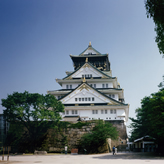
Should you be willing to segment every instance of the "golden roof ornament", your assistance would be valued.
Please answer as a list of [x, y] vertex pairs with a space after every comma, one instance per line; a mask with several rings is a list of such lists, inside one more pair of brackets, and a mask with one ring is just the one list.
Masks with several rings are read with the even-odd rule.
[[91, 47], [91, 40], [89, 43], [89, 47]]
[[86, 82], [85, 75], [83, 81], [84, 82]]
[[88, 58], [87, 57], [85, 62], [87, 63], [88, 62]]

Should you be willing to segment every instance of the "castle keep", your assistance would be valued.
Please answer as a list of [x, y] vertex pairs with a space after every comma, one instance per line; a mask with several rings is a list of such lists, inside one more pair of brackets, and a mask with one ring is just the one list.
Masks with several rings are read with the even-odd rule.
[[110, 63], [108, 58], [108, 54], [102, 54], [92, 47], [90, 42], [89, 45], [83, 52], [76, 56], [70, 55], [73, 62], [74, 70], [73, 72], [66, 71], [67, 76], [62, 79], [56, 79], [56, 82], [59, 83], [62, 88], [58, 90], [48, 91], [48, 93], [53, 95], [60, 101], [64, 104], [65, 108], [65, 112], [61, 114], [64, 121], [76, 121], [83, 120], [85, 121], [99, 119], [113, 123], [116, 126], [124, 128], [128, 120], [129, 110], [129, 105], [125, 103], [124, 96], [124, 90], [120, 86], [117, 80], [117, 77], [112, 77], [112, 72], [110, 67]]

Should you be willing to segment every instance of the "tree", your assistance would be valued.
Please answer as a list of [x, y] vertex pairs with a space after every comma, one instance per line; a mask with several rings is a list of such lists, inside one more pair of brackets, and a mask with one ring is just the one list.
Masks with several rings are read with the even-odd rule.
[[87, 133], [82, 136], [79, 146], [79, 149], [83, 150], [86, 149], [88, 153], [97, 153], [99, 152], [98, 148], [102, 146], [106, 143], [106, 139], [108, 138], [117, 139], [118, 137], [118, 130], [117, 132], [116, 127], [113, 127], [112, 124], [108, 123], [109, 122], [104, 123], [103, 121], [98, 121], [97, 125], [95, 126], [91, 132], [92, 133]]
[[163, 81], [159, 83], [161, 84], [158, 85], [159, 88], [163, 89], [164, 87], [164, 74], [163, 77]]
[[164, 16], [164, 0], [145, 0], [145, 5], [147, 13], [147, 17], [152, 17], [155, 24], [155, 30], [157, 35], [155, 40], [158, 46], [159, 50], [160, 53], [164, 54], [164, 18], [163, 20]]
[[164, 135], [164, 125], [163, 127], [164, 121], [164, 89], [162, 89], [156, 93], [151, 94], [149, 97], [146, 97], [142, 99], [141, 104], [141, 108], [138, 108], [136, 111], [137, 117], [136, 119], [132, 118], [130, 118], [132, 121], [131, 127], [132, 127], [131, 139], [136, 139], [142, 137], [146, 135], [150, 135], [152, 137], [156, 139], [156, 143], [157, 143], [159, 147], [159, 151], [164, 153], [163, 147], [164, 145], [164, 139], [163, 141]]
[[31, 148], [31, 151], [35, 150], [36, 147], [39, 140], [44, 134], [47, 130], [49, 128], [55, 126], [56, 123], [61, 119], [60, 112], [64, 112], [64, 107], [62, 103], [55, 98], [54, 96], [50, 95], [44, 95], [46, 96], [36, 93], [28, 93], [26, 90], [24, 93], [20, 93], [16, 92], [11, 95], [7, 95], [9, 96], [5, 99], [2, 99], [2, 106], [6, 108], [4, 111], [4, 114], [7, 120], [11, 124], [20, 125], [21, 128], [23, 126], [25, 130], [22, 132], [22, 136], [24, 136], [27, 143], [27, 139], [29, 141], [28, 146], [29, 144]]

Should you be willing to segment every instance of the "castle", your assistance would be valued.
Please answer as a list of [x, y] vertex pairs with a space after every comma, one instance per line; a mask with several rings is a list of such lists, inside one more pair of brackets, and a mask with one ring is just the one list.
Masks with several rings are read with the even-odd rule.
[[50, 91], [47, 91], [47, 93], [53, 95], [60, 101], [64, 104], [65, 108], [65, 112], [61, 114], [64, 121], [74, 121], [85, 120], [83, 121], [99, 119], [110, 122], [117, 125], [121, 126], [125, 126], [128, 120], [129, 110], [129, 105], [125, 103], [124, 96], [124, 90], [120, 86], [117, 80], [117, 77], [112, 77], [112, 73], [110, 67], [110, 63], [108, 58], [108, 54], [102, 54], [92, 47], [91, 42], [90, 42], [88, 47], [81, 53], [77, 56], [70, 55], [73, 62], [74, 67], [74, 71], [70, 72], [68, 71], [66, 72], [67, 76], [62, 79], [56, 79], [56, 82], [59, 83], [62, 89]]

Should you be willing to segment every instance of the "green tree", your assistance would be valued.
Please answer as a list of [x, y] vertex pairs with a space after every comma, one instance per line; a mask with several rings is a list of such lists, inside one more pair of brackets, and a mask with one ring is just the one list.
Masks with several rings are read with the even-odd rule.
[[[64, 112], [64, 107], [62, 103], [55, 98], [54, 96], [50, 95], [44, 95], [46, 96], [36, 93], [29, 93], [26, 91], [23, 93], [14, 92], [12, 95], [8, 95], [7, 99], [2, 99], [2, 106], [5, 107], [4, 114], [7, 120], [10, 124], [14, 124], [21, 127], [23, 126], [24, 128], [23, 132], [21, 137], [25, 137], [26, 142], [29, 141], [28, 145], [30, 145], [31, 152], [32, 151], [34, 151], [38, 145], [38, 142], [40, 138], [44, 135], [48, 128], [53, 127], [55, 126], [57, 122], [61, 119], [60, 112]], [[23, 138], [21, 138], [22, 142]]]
[[159, 147], [159, 151], [164, 153], [163, 147], [164, 145], [164, 139], [163, 141], [164, 135], [164, 93], [164, 89], [161, 89], [159, 92], [155, 93], [152, 94], [148, 97], [143, 98], [141, 102], [141, 108], [139, 108], [136, 110], [137, 118], [135, 119], [133, 118], [129, 118], [132, 120], [131, 128], [132, 127], [131, 139], [133, 139], [133, 140], [146, 135], [150, 135], [151, 137], [155, 138], [157, 143]]
[[155, 40], [158, 46], [159, 50], [160, 53], [164, 54], [164, 0], [145, 0], [145, 5], [147, 13], [147, 17], [152, 17], [155, 24], [155, 30], [157, 35]]
[[163, 81], [159, 83], [161, 84], [158, 85], [159, 88], [163, 89], [164, 87], [164, 74], [163, 77]]
[[88, 153], [99, 153], [98, 148], [102, 146], [106, 143], [106, 139], [108, 138], [117, 139], [118, 137], [118, 130], [117, 132], [116, 127], [113, 127], [113, 125], [107, 122], [105, 123], [102, 121], [98, 121], [97, 124], [90, 133], [84, 134], [81, 139], [79, 146], [79, 150], [80, 148], [82, 152], [85, 148], [86, 149]]

